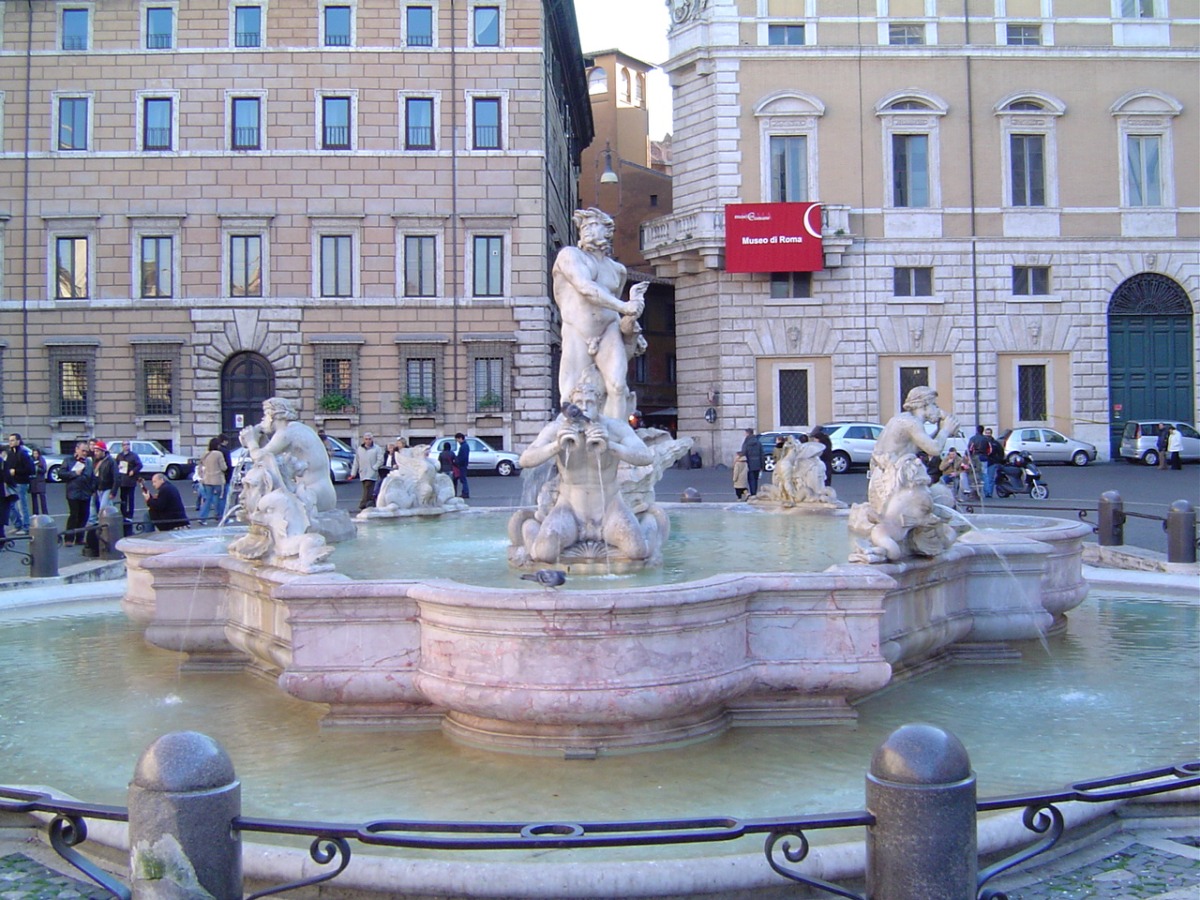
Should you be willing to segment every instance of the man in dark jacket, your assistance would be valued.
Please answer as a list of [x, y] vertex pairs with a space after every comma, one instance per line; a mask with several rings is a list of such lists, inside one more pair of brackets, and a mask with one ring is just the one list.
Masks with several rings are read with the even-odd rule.
[[61, 476], [65, 483], [65, 495], [69, 512], [63, 542], [64, 546], [71, 546], [85, 543], [84, 533], [74, 533], [86, 525], [95, 483], [92, 457], [89, 453], [87, 442], [78, 442], [75, 447], [74, 456], [69, 465], [65, 462], [61, 469]]
[[98, 520], [99, 513], [103, 506], [109, 503], [116, 489], [116, 467], [104, 441], [96, 440], [94, 444], [93, 459], [93, 469], [95, 481], [95, 495], [93, 501], [91, 515], [89, 521], [93, 523]]
[[749, 495], [754, 497], [757, 493], [760, 474], [763, 468], [764, 456], [761, 442], [754, 429], [747, 427], [745, 431], [745, 435], [741, 450], [746, 459], [747, 467], [747, 482]]
[[132, 522], [135, 509], [136, 489], [143, 464], [138, 454], [132, 450], [131, 442], [127, 440], [122, 442], [122, 448], [115, 458], [116, 466], [116, 480], [120, 495], [120, 507], [127, 530]]
[[3, 479], [8, 489], [8, 494], [14, 498], [11, 504], [13, 524], [17, 533], [22, 533], [28, 530], [30, 523], [29, 491], [34, 472], [33, 459], [24, 445], [20, 433], [13, 433], [8, 436], [8, 445], [4, 461]]
[[458, 480], [461, 488], [460, 495], [462, 499], [469, 499], [469, 490], [468, 473], [470, 450], [463, 433], [456, 433], [457, 448], [454, 459], [454, 463], [459, 473]]
[[810, 437], [822, 444], [821, 460], [825, 467], [824, 484], [831, 487], [833, 474], [832, 465], [833, 454], [832, 441], [821, 425], [816, 425], [810, 433]]
[[150, 519], [157, 530], [166, 531], [189, 526], [190, 524], [182, 498], [175, 486], [170, 483], [162, 473], [155, 473], [152, 478], [153, 493], [142, 484], [142, 493]]

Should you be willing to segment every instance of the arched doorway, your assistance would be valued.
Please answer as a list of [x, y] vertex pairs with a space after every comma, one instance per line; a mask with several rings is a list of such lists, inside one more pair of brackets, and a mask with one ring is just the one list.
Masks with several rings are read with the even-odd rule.
[[1126, 421], [1158, 418], [1190, 421], [1194, 413], [1193, 308], [1185, 290], [1174, 280], [1161, 274], [1141, 273], [1126, 280], [1113, 292], [1108, 311], [1110, 409], [1110, 442], [1114, 456], [1118, 451], [1121, 433]]
[[221, 380], [221, 429], [236, 442], [238, 433], [243, 426], [259, 422], [262, 417], [262, 402], [274, 395], [274, 371], [269, 361], [258, 353], [244, 351], [229, 358], [222, 369]]

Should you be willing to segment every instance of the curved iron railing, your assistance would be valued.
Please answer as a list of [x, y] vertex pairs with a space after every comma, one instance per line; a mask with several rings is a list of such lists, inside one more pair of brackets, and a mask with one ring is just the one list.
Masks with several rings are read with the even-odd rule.
[[[351, 841], [371, 846], [434, 850], [498, 850], [575, 849], [722, 842], [762, 833], [766, 863], [783, 878], [851, 900], [866, 900], [862, 895], [798, 871], [810, 848], [808, 833], [818, 830], [873, 826], [876, 818], [866, 810], [811, 816], [761, 818], [713, 817], [651, 821], [581, 822], [485, 822], [379, 820], [362, 823], [337, 823], [237, 816], [231, 826], [240, 833], [311, 837], [309, 855], [316, 864], [331, 868], [311, 878], [269, 888], [245, 898], [253, 900], [328, 881], [345, 871], [352, 859]], [[1060, 790], [979, 800], [977, 813], [1022, 808], [1024, 826], [1040, 838], [1028, 847], [978, 872], [977, 900], [1006, 900], [1007, 894], [983, 887], [991, 879], [1053, 848], [1065, 832], [1065, 819], [1058, 805], [1069, 802], [1098, 803], [1132, 799], [1200, 786], [1200, 760], [1074, 783]], [[87, 838], [86, 819], [128, 822], [128, 809], [54, 799], [50, 794], [0, 787], [0, 812], [51, 814], [48, 830], [51, 842], [58, 854], [115, 897], [128, 900], [131, 891], [73, 849]]]

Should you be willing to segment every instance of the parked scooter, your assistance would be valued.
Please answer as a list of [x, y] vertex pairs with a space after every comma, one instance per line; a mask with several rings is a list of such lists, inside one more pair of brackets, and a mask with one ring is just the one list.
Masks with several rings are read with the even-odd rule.
[[1043, 500], [1049, 497], [1048, 487], [1041, 481], [1040, 471], [1029, 453], [1023, 453], [1018, 465], [1005, 464], [1000, 467], [996, 475], [995, 492], [998, 497], [1004, 498], [1013, 494], [1027, 493], [1034, 499]]

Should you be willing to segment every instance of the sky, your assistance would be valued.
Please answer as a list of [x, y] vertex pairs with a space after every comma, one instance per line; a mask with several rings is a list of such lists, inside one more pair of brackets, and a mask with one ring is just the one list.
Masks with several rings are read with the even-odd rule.
[[[664, 0], [574, 0], [582, 51], [586, 53], [615, 48], [647, 63], [662, 64], [668, 57], [667, 31], [670, 19]], [[647, 104], [650, 116], [650, 137], [657, 140], [671, 130], [671, 97], [666, 75], [657, 69], [647, 77]]]

